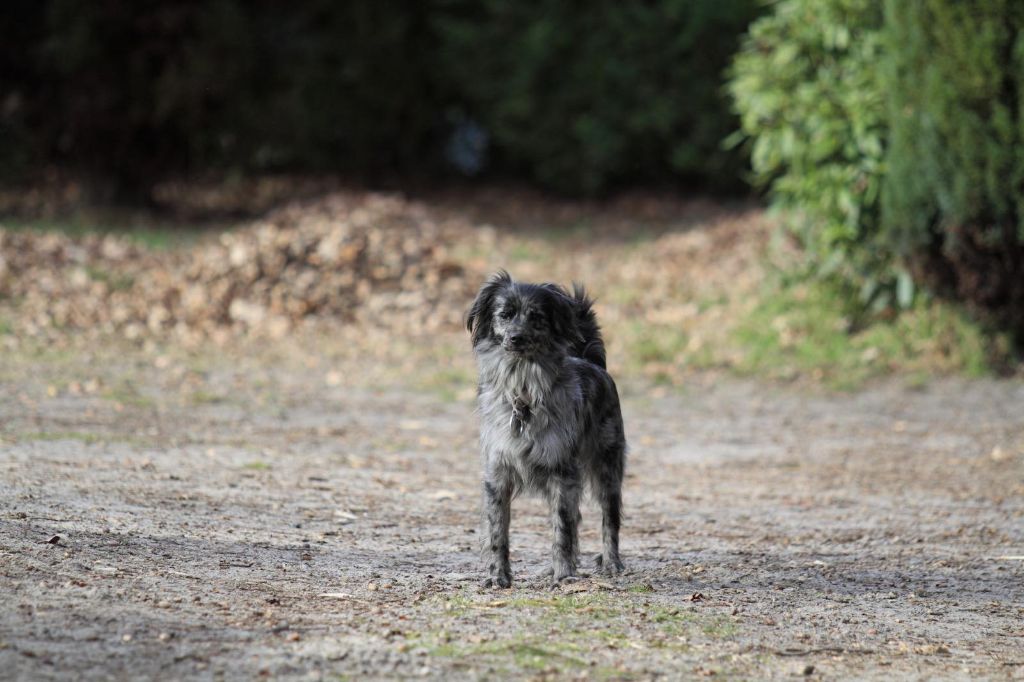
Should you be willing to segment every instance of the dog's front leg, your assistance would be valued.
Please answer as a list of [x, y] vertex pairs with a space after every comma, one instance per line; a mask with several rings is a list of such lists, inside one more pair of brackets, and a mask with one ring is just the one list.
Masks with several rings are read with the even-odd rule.
[[511, 586], [511, 572], [509, 552], [509, 536], [512, 483], [508, 474], [499, 471], [488, 475], [484, 482], [484, 499], [486, 526], [484, 539], [487, 544], [488, 570], [489, 576], [483, 584], [487, 587], [496, 586], [506, 588]]
[[552, 583], [556, 585], [565, 579], [576, 575], [578, 544], [579, 507], [582, 487], [579, 477], [570, 475], [556, 479], [549, 486], [549, 502], [553, 533], [552, 560]]

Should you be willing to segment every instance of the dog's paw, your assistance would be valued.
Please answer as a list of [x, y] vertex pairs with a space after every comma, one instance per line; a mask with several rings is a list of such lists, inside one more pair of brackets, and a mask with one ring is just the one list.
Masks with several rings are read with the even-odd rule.
[[620, 575], [625, 571], [625, 567], [622, 561], [617, 557], [613, 557], [606, 561], [604, 557], [600, 554], [595, 557], [595, 563], [597, 567], [597, 572], [602, 575], [608, 577], [614, 577]]
[[580, 579], [576, 569], [575, 562], [563, 562], [557, 561], [551, 565], [551, 571], [549, 574], [552, 589], [556, 588], [560, 585], [575, 582]]
[[550, 585], [550, 590], [556, 590], [562, 586], [572, 584], [577, 582], [582, 579], [579, 575], [568, 575], [556, 580], [553, 579]]
[[483, 580], [481, 584], [482, 588], [507, 588], [511, 587], [512, 581], [511, 571], [500, 571]]

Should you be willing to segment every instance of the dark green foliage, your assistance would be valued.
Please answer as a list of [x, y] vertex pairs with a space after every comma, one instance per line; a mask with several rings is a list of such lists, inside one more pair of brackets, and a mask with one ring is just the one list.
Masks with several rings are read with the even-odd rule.
[[5, 3], [0, 14], [0, 180], [13, 179], [24, 173], [43, 155], [37, 145], [38, 141], [36, 132], [39, 111], [38, 100], [46, 97], [37, 80], [35, 56], [46, 34], [43, 14], [34, 0], [12, 0]]
[[773, 12], [753, 24], [734, 65], [729, 88], [741, 116], [743, 135], [751, 140], [753, 170], [756, 181], [770, 189], [774, 204], [786, 210], [786, 221], [805, 248], [814, 272], [845, 284], [859, 293], [862, 302], [879, 308], [890, 304], [899, 289], [905, 304], [909, 304], [908, 278], [900, 276], [889, 251], [878, 243], [878, 218], [886, 135], [885, 102], [878, 75], [879, 60], [883, 57], [881, 38], [883, 11], [877, 0], [783, 0], [773, 6]]
[[122, 184], [143, 186], [162, 174], [208, 170], [328, 170], [378, 177], [437, 171], [453, 121], [470, 119], [487, 131], [494, 146], [490, 171], [526, 176], [562, 190], [591, 193], [618, 181], [663, 181], [729, 185], [744, 162], [740, 154], [721, 150], [719, 141], [733, 126], [721, 94], [721, 74], [740, 34], [757, 11], [758, 0], [660, 0], [642, 3], [603, 2], [584, 4], [563, 0], [516, 2], [453, 0], [301, 0], [287, 4], [271, 0], [10, 0], [0, 15], [0, 169], [17, 173], [34, 164], [54, 162], [114, 176]]
[[738, 36], [758, 11], [760, 3], [753, 0], [663, 0], [641, 3], [602, 0], [583, 4], [558, 0], [502, 1], [453, 0], [435, 20], [442, 37], [444, 64], [451, 83], [456, 84], [466, 112], [489, 128], [503, 161], [551, 187], [566, 191], [592, 193], [618, 181], [694, 180], [728, 185], [735, 182], [743, 164], [739, 155], [722, 150], [721, 141], [735, 125], [722, 92], [722, 73], [736, 47]]
[[364, 2], [216, 0], [212, 2], [137, 2], [133, 0], [55, 0], [37, 5], [32, 19], [44, 21], [45, 39], [33, 46], [34, 67], [18, 91], [33, 104], [39, 124], [33, 132], [47, 146], [46, 158], [111, 173], [122, 183], [143, 183], [163, 173], [214, 168], [267, 169], [291, 168], [369, 172], [403, 170], [419, 163], [438, 119], [430, 82], [431, 35], [426, 26], [427, 4], [408, 0]]
[[890, 0], [886, 6], [886, 45], [890, 58], [886, 76], [891, 122], [888, 177], [883, 195], [882, 225], [887, 242], [912, 264], [918, 277], [940, 292], [953, 294], [1024, 334], [1024, 102], [1024, 5], [1017, 0]]
[[1003, 0], [781, 0], [770, 15], [755, 23], [736, 60], [730, 87], [741, 115], [743, 134], [752, 140], [752, 165], [757, 179], [771, 188], [775, 204], [785, 209], [788, 222], [802, 241], [814, 270], [860, 296], [862, 310], [909, 306], [920, 288], [962, 300], [1001, 324], [1024, 332], [1024, 114], [1020, 100], [1024, 79], [1024, 2]]

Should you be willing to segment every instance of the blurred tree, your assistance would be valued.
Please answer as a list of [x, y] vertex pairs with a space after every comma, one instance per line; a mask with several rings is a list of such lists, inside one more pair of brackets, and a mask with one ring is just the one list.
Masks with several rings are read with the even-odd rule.
[[467, 172], [512, 173], [569, 192], [597, 192], [620, 182], [671, 182], [735, 188], [744, 156], [721, 149], [720, 140], [733, 126], [721, 88], [721, 76], [741, 32], [760, 9], [760, 0], [658, 0], [646, 3], [482, 0], [308, 0], [287, 4], [266, 0], [10, 0], [0, 20], [0, 61], [6, 77], [0, 97], [0, 167], [15, 169], [51, 162], [114, 178], [120, 186], [142, 191], [160, 175], [207, 171], [292, 170], [337, 171], [375, 177], [413, 172], [434, 173], [447, 160]]
[[721, 85], [722, 75], [745, 27], [760, 12], [757, 0], [665, 0], [628, 4], [611, 0], [587, 3], [553, 0], [510, 2], [503, 0], [445, 0], [433, 21], [439, 31], [446, 82], [453, 87], [453, 101], [490, 133], [500, 161], [552, 188], [568, 192], [595, 193], [619, 181], [672, 181], [735, 188], [744, 161], [741, 155], [723, 150], [720, 142], [734, 126]]
[[50, 95], [45, 83], [39, 81], [37, 69], [39, 47], [46, 35], [45, 17], [38, 3], [33, 0], [12, 0], [6, 2], [0, 15], [0, 179], [14, 179], [27, 172], [45, 154], [38, 144], [38, 132], [45, 109], [43, 105]]
[[269, 0], [230, 0], [167, 2], [52, 0], [47, 13], [47, 37], [38, 69], [42, 80], [53, 85], [50, 127], [41, 131], [57, 159], [113, 173], [122, 184], [145, 183], [162, 173], [213, 168], [272, 169], [289, 168], [375, 172], [401, 171], [420, 163], [437, 121], [429, 76], [430, 33], [426, 28], [427, 5], [410, 0], [339, 2], [315, 0], [285, 5]]

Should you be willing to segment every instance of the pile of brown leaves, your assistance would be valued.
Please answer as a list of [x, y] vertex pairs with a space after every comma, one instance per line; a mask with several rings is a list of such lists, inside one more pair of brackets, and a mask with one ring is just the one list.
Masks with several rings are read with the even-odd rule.
[[0, 230], [0, 296], [14, 303], [16, 333], [45, 338], [69, 331], [98, 335], [116, 333], [131, 338], [172, 334], [184, 340], [225, 339], [240, 331], [280, 336], [304, 321], [320, 319], [426, 331], [460, 324], [462, 305], [479, 281], [479, 273], [469, 273], [449, 255], [445, 246], [457, 234], [466, 235], [467, 227], [456, 221], [439, 222], [421, 205], [388, 195], [336, 193], [316, 201], [289, 205], [240, 230], [226, 232], [187, 249], [157, 252], [141, 248], [126, 238], [107, 234], [80, 236]]

